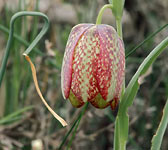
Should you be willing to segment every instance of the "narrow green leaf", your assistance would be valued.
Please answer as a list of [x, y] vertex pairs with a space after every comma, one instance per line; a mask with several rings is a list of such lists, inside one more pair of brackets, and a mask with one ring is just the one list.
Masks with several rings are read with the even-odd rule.
[[[20, 36], [19, 35], [14, 33], [14, 38], [25, 46], [29, 46], [31, 44], [26, 40], [25, 40]], [[4, 26], [0, 24], [0, 30], [6, 34], [9, 35], [9, 29]], [[48, 61], [50, 65], [54, 66], [55, 68], [60, 70], [60, 66], [59, 65], [54, 63], [51, 59], [47, 59], [47, 61]], [[33, 48], [35, 53], [39, 54], [41, 56], [45, 56], [45, 54], [39, 50], [39, 49], [35, 47], [36, 48]]]
[[69, 150], [73, 141], [73, 139], [74, 139], [79, 125], [83, 115], [84, 115], [84, 114], [86, 110], [86, 108], [87, 108], [89, 103], [87, 102], [84, 107], [84, 108], [81, 113], [80, 117], [77, 123], [73, 133], [69, 142], [68, 143], [67, 150]]
[[138, 80], [140, 76], [146, 72], [151, 65], [156, 59], [165, 49], [168, 45], [168, 36], [166, 39], [162, 41], [159, 45], [155, 47], [152, 51], [145, 59], [142, 63], [133, 77], [129, 83], [125, 91], [125, 93], [123, 97], [123, 99], [120, 104], [121, 110], [122, 111], [124, 110], [126, 112], [128, 107], [132, 105], [133, 101], [134, 98], [137, 92], [139, 87]]
[[4, 117], [0, 119], [0, 124], [3, 124], [11, 121], [12, 120], [13, 120], [23, 113], [30, 110], [34, 108], [34, 106], [27, 106], [27, 107], [20, 109]]
[[157, 30], [153, 33], [151, 34], [143, 41], [134, 48], [132, 50], [128, 50], [130, 51], [126, 54], [126, 58], [128, 58], [128, 56], [129, 56], [133, 53], [139, 48], [150, 40], [157, 34], [168, 26], [168, 24], [166, 24], [164, 25]]
[[[64, 137], [58, 149], [58, 150], [62, 150], [63, 147], [67, 139], [73, 130], [75, 126], [77, 131], [78, 123], [79, 122], [80, 124], [80, 119], [81, 121], [83, 114], [84, 116], [84, 113], [88, 107], [88, 104], [90, 103], [87, 102], [80, 113], [76, 120], [74, 122], [71, 128], [70, 129]], [[75, 130], [74, 135], [76, 132]]]
[[164, 133], [165, 133], [168, 123], [168, 98], [165, 105], [165, 106], [163, 110], [163, 115], [160, 123], [155, 135], [153, 136], [152, 141], [152, 145], [151, 150], [160, 150], [161, 145]]
[[[127, 138], [128, 138], [129, 119], [127, 113], [128, 107], [132, 105], [134, 98], [135, 97], [140, 85], [139, 86], [138, 80], [140, 76], [146, 72], [151, 65], [156, 59], [165, 49], [168, 45], [168, 37], [165, 39], [157, 46], [153, 50], [145, 59], [142, 63], [133, 77], [129, 83], [122, 98], [121, 102], [119, 106], [119, 109], [117, 117], [116, 123], [115, 136], [114, 147], [115, 145], [114, 150], [120, 150], [125, 150]], [[118, 143], [115, 141], [118, 140], [119, 140], [120, 148], [118, 149]]]
[[0, 85], [1, 87], [2, 80], [4, 76], [7, 63], [9, 55], [11, 49], [11, 45], [13, 41], [14, 29], [14, 25], [16, 20], [21, 17], [26, 16], [36, 16], [43, 17], [43, 18], [45, 22], [43, 27], [40, 32], [37, 36], [29, 46], [24, 53], [24, 54], [28, 55], [40, 40], [44, 35], [47, 31], [49, 27], [49, 21], [48, 17], [44, 14], [39, 12], [27, 11], [20, 11], [22, 12], [18, 12], [13, 15], [10, 21], [10, 30], [8, 39], [4, 55], [2, 61], [0, 71]]
[[[29, 42], [25, 40], [20, 36], [18, 34], [14, 33], [14, 38], [24, 45], [27, 46], [31, 45], [30, 44]], [[0, 24], [0, 30], [6, 34], [9, 35], [9, 29], [4, 26]], [[33, 48], [37, 54], [42, 55], [40, 56], [44, 56], [44, 55], [39, 49], [35, 48]]]

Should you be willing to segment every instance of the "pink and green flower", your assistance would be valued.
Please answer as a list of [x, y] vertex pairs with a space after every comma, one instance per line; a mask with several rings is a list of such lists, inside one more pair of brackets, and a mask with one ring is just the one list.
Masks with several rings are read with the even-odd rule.
[[90, 24], [79, 24], [73, 28], [69, 36], [65, 51], [62, 68], [61, 77], [62, 92], [65, 99], [69, 99], [74, 107], [81, 107], [84, 103], [88, 101], [97, 108], [105, 108], [111, 104], [112, 109], [115, 109], [120, 99], [123, 85], [125, 76], [125, 54], [123, 41], [121, 40], [113, 27], [108, 25], [102, 24], [98, 25]]

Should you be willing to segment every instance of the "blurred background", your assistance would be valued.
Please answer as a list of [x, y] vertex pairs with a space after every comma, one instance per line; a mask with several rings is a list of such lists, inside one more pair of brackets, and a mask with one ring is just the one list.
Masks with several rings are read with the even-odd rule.
[[[69, 126], [62, 128], [59, 122], [50, 114], [41, 101], [35, 89], [29, 65], [22, 55], [26, 48], [36, 36], [43, 26], [43, 22], [42, 18], [32, 17], [26, 17], [17, 20], [15, 24], [15, 31], [16, 37], [13, 43], [4, 79], [0, 91], [0, 150], [56, 150], [59, 146], [63, 138], [68, 131], [79, 114], [81, 109], [73, 108], [68, 100], [64, 100], [61, 93], [60, 76], [62, 60], [68, 36], [73, 26], [80, 23], [95, 23], [98, 12], [103, 5], [108, 3], [108, 0], [22, 0], [0, 0], [0, 60], [2, 60], [8, 37], [8, 32], [11, 16], [15, 13], [22, 10], [33, 11], [39, 11], [45, 13], [49, 18], [50, 22], [50, 26], [49, 30], [45, 36], [40, 42], [34, 51], [30, 55], [36, 67], [40, 87], [43, 94], [50, 106], [61, 116], [68, 122]], [[168, 53], [166, 50], [157, 60], [150, 69], [140, 89], [132, 107], [129, 109], [130, 121], [129, 139], [127, 146], [127, 150], [149, 150], [152, 136], [155, 132], [162, 115], [162, 110], [168, 96]], [[126, 54], [149, 35], [168, 22], [168, 0], [126, 0], [123, 18], [123, 32]], [[102, 110], [97, 109], [89, 105], [88, 109], [83, 117], [78, 129], [75, 139], [73, 141], [71, 150], [113, 150], [114, 123], [115, 117], [114, 112], [109, 108]], [[146, 44], [145, 44], [133, 54], [127, 58], [126, 63], [126, 85], [132, 77], [143, 60], [157, 44], [161, 42], [168, 34], [168, 27], [158, 34]], [[102, 23], [111, 25], [115, 27], [115, 21], [113, 16], [111, 10], [105, 10]], [[167, 129], [162, 145], [162, 150], [168, 150], [168, 131]], [[39, 149], [35, 148], [38, 144]]]

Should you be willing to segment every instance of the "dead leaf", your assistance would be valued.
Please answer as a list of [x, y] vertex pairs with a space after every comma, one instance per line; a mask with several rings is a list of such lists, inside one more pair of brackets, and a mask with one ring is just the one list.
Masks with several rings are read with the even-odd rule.
[[63, 119], [53, 111], [53, 109], [48, 105], [41, 92], [39, 87], [37, 78], [36, 74], [36, 70], [34, 65], [31, 60], [29, 56], [25, 54], [23, 54], [28, 62], [29, 62], [30, 66], [31, 66], [32, 74], [34, 82], [37, 92], [41, 99], [44, 104], [51, 113], [63, 126], [67, 126], [67, 124], [65, 120]]

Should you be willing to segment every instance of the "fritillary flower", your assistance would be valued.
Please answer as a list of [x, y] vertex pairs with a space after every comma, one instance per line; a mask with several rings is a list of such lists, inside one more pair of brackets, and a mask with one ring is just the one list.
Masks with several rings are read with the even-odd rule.
[[65, 99], [69, 99], [74, 107], [81, 107], [84, 103], [88, 101], [97, 108], [105, 108], [111, 104], [112, 109], [115, 109], [120, 99], [123, 85], [125, 76], [125, 54], [123, 41], [122, 41], [113, 27], [108, 25], [102, 24], [97, 25], [91, 24], [79, 24], [73, 28], [69, 36], [65, 51], [62, 68], [61, 76], [61, 80], [62, 92]]

